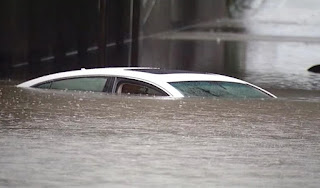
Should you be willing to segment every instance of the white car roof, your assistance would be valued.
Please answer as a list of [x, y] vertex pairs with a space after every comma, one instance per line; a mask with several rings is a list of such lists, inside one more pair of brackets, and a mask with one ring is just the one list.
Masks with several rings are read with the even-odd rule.
[[241, 80], [234, 78], [226, 76], [215, 74], [211, 74], [199, 73], [184, 71], [179, 71], [163, 70], [158, 68], [140, 67], [128, 67], [124, 68], [106, 68], [84, 69], [64, 72], [52, 74], [33, 79], [29, 81], [19, 84], [18, 87], [31, 87], [48, 81], [76, 77], [99, 76], [122, 77], [146, 82], [154, 85], [164, 90], [170, 95], [174, 97], [183, 97], [183, 95], [169, 84], [170, 82], [193, 81], [219, 81], [232, 82], [252, 85], [253, 86], [273, 96], [272, 94], [256, 86]]
[[44, 76], [19, 84], [18, 87], [30, 87], [37, 84], [48, 81], [66, 78], [85, 76], [119, 76], [136, 79], [149, 80], [156, 80], [161, 79], [161, 81], [169, 82], [188, 81], [201, 81], [205, 80], [210, 81], [224, 81], [241, 83], [245, 83], [244, 81], [230, 77], [216, 74], [211, 74], [197, 73], [185, 71], [169, 71], [156, 68], [147, 68], [130, 67], [126, 68], [106, 68], [84, 69], [64, 72], [52, 74]]

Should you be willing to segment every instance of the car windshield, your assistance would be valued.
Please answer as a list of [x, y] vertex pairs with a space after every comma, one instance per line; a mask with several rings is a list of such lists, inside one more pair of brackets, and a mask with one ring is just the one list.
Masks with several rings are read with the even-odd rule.
[[256, 88], [246, 84], [237, 83], [229, 82], [205, 81], [185, 81], [183, 82], [172, 82], [168, 84], [170, 84], [181, 92], [184, 96], [189, 97], [212, 97], [233, 98], [265, 98], [270, 97], [268, 94]]

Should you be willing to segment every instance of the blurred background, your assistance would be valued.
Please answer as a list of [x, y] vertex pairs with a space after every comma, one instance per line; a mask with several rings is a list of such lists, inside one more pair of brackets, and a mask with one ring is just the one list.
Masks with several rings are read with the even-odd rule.
[[269, 88], [274, 87], [314, 90], [319, 88], [319, 76], [306, 70], [320, 62], [319, 45], [320, 2], [316, 0], [165, 0], [72, 0], [65, 1], [59, 0], [1, 0], [0, 7], [0, 79], [24, 80], [55, 72], [85, 68], [125, 66], [143, 66], [220, 73], [241, 78]]

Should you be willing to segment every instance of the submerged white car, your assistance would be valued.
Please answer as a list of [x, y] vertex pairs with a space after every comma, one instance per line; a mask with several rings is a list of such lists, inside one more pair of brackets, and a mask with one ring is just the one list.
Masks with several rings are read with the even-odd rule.
[[107, 68], [85, 69], [52, 74], [34, 79], [20, 84], [17, 87], [65, 90], [91, 91], [96, 92], [103, 92], [117, 94], [147, 95], [152, 96], [166, 96], [175, 98], [190, 97], [211, 97], [234, 98], [276, 98], [276, 96], [265, 90], [259, 87], [244, 81], [230, 77], [216, 74], [200, 73], [185, 71], [164, 70], [156, 68], [135, 68], [130, 67], [126, 68]]

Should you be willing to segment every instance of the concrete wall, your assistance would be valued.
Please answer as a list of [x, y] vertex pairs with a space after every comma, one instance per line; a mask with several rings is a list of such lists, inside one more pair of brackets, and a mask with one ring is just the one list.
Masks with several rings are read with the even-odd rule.
[[148, 36], [160, 33], [175, 31], [194, 25], [215, 20], [226, 17], [226, 4], [224, 0], [162, 0], [160, 1], [145, 1], [145, 4], [142, 4], [141, 25], [141, 30], [142, 38], [147, 37], [147, 38], [140, 41], [140, 58], [139, 60], [140, 66], [150, 66], [171, 69], [179, 69], [214, 72], [223, 72], [224, 52], [224, 44], [219, 42], [189, 41], [159, 40]]
[[[133, 26], [140, 22], [140, 35], [138, 50], [138, 66], [146, 66], [173, 69], [178, 69], [220, 72], [224, 71], [224, 43], [203, 41], [167, 40], [160, 40], [152, 36], [156, 34], [180, 30], [193, 25], [226, 17], [226, 0], [133, 0], [106, 0], [105, 17], [101, 17], [103, 12], [100, 6], [101, 1], [95, 0], [57, 0], [45, 2], [38, 0], [2, 0], [0, 4], [0, 56], [0, 79], [28, 79], [55, 72], [78, 69], [82, 67], [91, 68], [105, 66], [127, 66], [135, 64], [131, 60], [137, 49], [129, 42], [137, 28]], [[140, 19], [134, 19], [132, 6], [133, 2], [141, 5], [140, 12]], [[105, 52], [104, 64], [100, 62], [100, 52]], [[106, 49], [99, 48], [100, 42], [108, 44]], [[101, 34], [103, 29], [106, 40], [102, 40]], [[106, 28], [102, 29], [101, 23], [105, 23]]]

